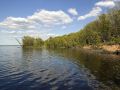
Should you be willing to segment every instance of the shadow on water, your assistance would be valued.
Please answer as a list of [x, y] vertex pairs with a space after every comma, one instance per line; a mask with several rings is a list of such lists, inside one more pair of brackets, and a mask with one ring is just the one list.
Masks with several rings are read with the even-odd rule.
[[101, 82], [105, 85], [109, 87], [113, 90], [120, 90], [120, 56], [109, 54], [101, 54], [97, 52], [93, 52], [89, 50], [85, 50], [79, 49], [80, 50], [72, 49], [58, 49], [56, 50], [49, 50], [53, 52], [53, 53], [57, 53], [61, 56], [63, 56], [72, 60], [73, 60], [73, 62], [80, 66], [83, 65], [83, 66], [85, 70], [85, 71], [89, 71], [91, 74], [95, 76], [96, 80], [97, 80]]

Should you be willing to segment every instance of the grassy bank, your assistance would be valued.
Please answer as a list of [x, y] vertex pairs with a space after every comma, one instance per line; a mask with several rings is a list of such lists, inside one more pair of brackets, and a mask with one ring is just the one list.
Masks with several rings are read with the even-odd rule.
[[32, 37], [28, 36], [24, 36], [22, 40], [23, 46], [23, 48], [42, 48], [44, 44], [44, 41], [40, 38], [37, 37], [37, 38]]

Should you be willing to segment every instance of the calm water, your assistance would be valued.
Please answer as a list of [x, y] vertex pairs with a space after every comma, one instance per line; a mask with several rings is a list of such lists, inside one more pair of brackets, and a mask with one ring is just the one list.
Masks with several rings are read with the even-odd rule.
[[0, 46], [0, 90], [120, 90], [120, 56], [104, 54], [94, 53], [90, 51], [77, 50], [71, 49], [48, 50], [44, 49], [35, 50], [31, 49], [23, 49], [17, 46]]

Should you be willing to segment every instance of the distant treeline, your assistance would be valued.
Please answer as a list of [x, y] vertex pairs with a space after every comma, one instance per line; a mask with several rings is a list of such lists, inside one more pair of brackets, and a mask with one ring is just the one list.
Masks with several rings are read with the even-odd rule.
[[69, 34], [67, 35], [55, 37], [54, 38], [50, 37], [50, 38], [43, 42], [42, 39], [38, 38], [40, 39], [35, 39], [31, 37], [27, 36], [23, 38], [23, 46], [42, 46], [44, 42], [44, 45], [49, 48], [68, 48], [87, 45], [91, 45], [108, 44], [119, 44], [120, 42], [120, 10], [113, 10], [109, 12], [110, 13], [100, 15], [96, 20], [86, 25], [83, 29], [78, 32]]
[[40, 38], [36, 38], [28, 36], [24, 36], [22, 40], [23, 44], [23, 47], [34, 47], [39, 48], [40, 46], [40, 48], [44, 45], [44, 41]]

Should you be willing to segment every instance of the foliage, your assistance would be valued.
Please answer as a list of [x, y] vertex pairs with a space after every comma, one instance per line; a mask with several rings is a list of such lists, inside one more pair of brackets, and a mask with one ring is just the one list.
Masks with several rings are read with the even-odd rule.
[[103, 14], [98, 17], [98, 19], [88, 24], [83, 28], [85, 29], [83, 29], [78, 32], [69, 34], [70, 35], [65, 35], [60, 37], [50, 38], [49, 39], [45, 41], [47, 47], [50, 48], [67, 48], [80, 46], [87, 45], [96, 45], [101, 43], [105, 43], [118, 44], [120, 43], [120, 10], [116, 9], [118, 10], [112, 10], [107, 14]]
[[34, 38], [29, 36], [24, 36], [22, 40], [23, 44], [23, 47], [42, 47], [44, 43], [42, 39], [38, 38]]

